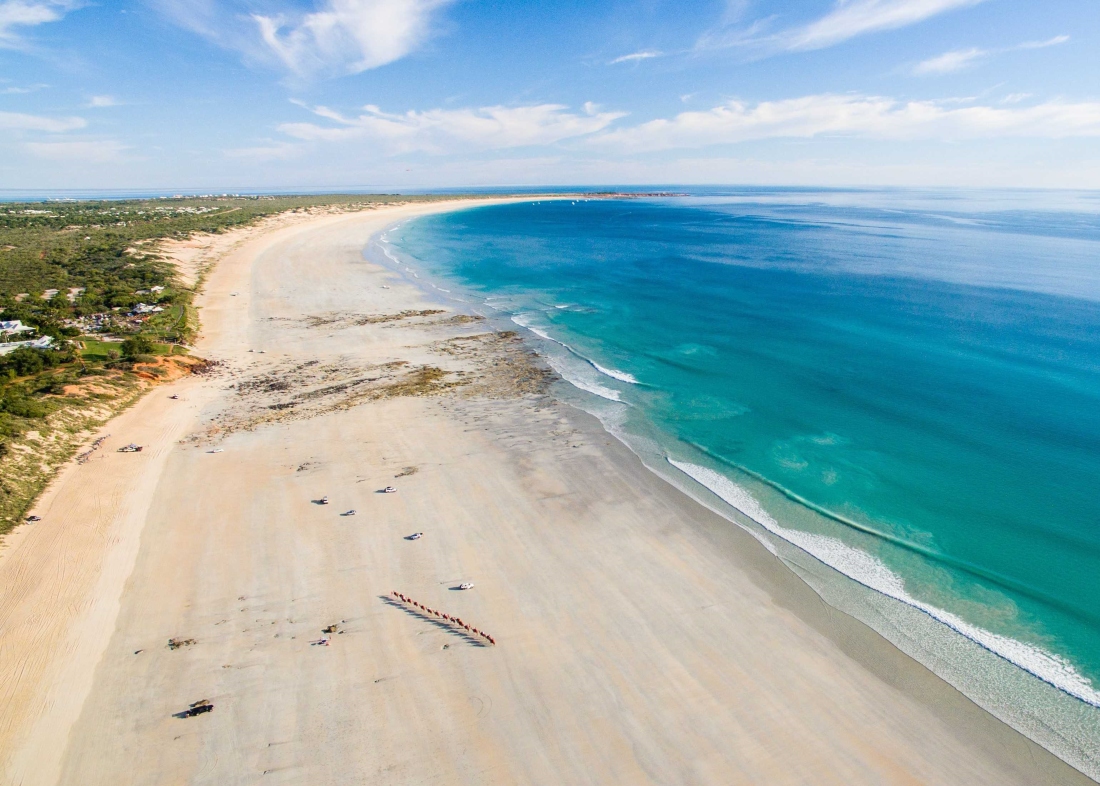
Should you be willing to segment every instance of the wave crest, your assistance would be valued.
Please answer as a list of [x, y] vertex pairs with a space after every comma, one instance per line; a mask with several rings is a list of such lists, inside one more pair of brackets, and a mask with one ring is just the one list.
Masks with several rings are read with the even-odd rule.
[[776, 521], [748, 491], [727, 477], [706, 467], [675, 460], [669, 457], [668, 462], [768, 531], [808, 553], [823, 563], [860, 584], [923, 612], [989, 651], [1085, 703], [1100, 708], [1100, 691], [1066, 659], [1030, 644], [980, 628], [947, 611], [918, 600], [906, 592], [902, 578], [874, 556], [832, 537], [785, 528]]

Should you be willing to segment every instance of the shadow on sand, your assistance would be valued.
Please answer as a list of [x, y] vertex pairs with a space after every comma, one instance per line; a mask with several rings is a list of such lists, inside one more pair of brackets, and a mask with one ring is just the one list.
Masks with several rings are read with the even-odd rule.
[[480, 638], [468, 633], [463, 629], [445, 620], [439, 619], [418, 609], [399, 602], [386, 595], [377, 596], [389, 606], [403, 611], [409, 615], [431, 624], [437, 628], [461, 639], [472, 646], [483, 648], [490, 646]]

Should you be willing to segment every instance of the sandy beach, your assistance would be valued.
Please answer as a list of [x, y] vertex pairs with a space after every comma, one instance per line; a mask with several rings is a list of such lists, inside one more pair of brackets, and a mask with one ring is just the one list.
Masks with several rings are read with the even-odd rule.
[[[56, 784], [1088, 784], [1090, 780], [988, 714], [866, 627], [829, 607], [756, 540], [660, 480], [588, 416], [552, 399], [546, 370], [514, 336], [493, 333], [484, 321], [455, 314], [397, 275], [362, 259], [370, 236], [403, 218], [471, 203], [421, 204], [273, 222], [224, 247], [200, 298], [202, 335], [194, 353], [219, 363], [217, 373], [161, 386], [103, 429], [110, 436], [91, 462], [67, 467], [34, 509], [44, 520], [15, 533], [0, 559], [0, 760], [5, 784]], [[493, 635], [496, 645], [392, 597], [395, 590]], [[129, 441], [147, 446], [139, 455], [115, 452]], [[187, 718], [188, 707], [203, 700], [214, 709]]]

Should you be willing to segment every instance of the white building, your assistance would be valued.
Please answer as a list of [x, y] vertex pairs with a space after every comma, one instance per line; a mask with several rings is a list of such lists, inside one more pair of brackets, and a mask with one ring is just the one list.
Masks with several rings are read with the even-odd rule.
[[16, 342], [0, 343], [0, 356], [8, 354], [22, 347], [28, 347], [34, 349], [46, 349], [50, 347], [53, 342], [53, 338], [48, 336], [44, 336], [34, 340]]
[[25, 325], [19, 320], [13, 320], [11, 321], [0, 321], [0, 334], [5, 335], [9, 335], [24, 332], [29, 332], [34, 330], [33, 327]]

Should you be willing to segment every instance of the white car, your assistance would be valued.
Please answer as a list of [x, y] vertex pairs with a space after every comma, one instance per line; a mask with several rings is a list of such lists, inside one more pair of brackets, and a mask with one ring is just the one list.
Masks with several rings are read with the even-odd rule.
[[417, 540], [422, 538], [423, 534], [422, 532], [416, 532], [409, 536], [408, 537], [409, 540]]
[[473, 588], [474, 584], [470, 582], [465, 582], [460, 584], [458, 588], [460, 590], [468, 590]]
[[396, 488], [391, 486], [388, 486], [383, 489], [383, 493], [396, 493], [397, 489]]
[[325, 505], [329, 504], [329, 499], [326, 495], [320, 499], [319, 503], [323, 505]]

